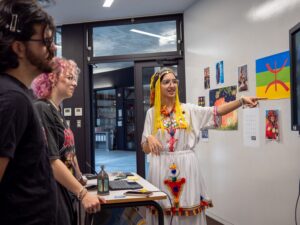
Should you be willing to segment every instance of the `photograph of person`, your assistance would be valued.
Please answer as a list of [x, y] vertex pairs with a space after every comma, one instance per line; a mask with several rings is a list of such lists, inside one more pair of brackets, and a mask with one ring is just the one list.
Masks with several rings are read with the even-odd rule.
[[267, 140], [274, 140], [279, 141], [279, 133], [278, 116], [278, 110], [266, 110], [266, 127], [265, 136]]
[[204, 87], [205, 89], [209, 89], [210, 87], [210, 68], [208, 67], [207, 66], [204, 70]]
[[238, 88], [239, 92], [246, 91], [248, 90], [248, 78], [247, 69], [247, 65], [242, 65], [244, 66], [238, 67]]
[[198, 99], [198, 106], [200, 106], [204, 107], [205, 105], [205, 96], [199, 96]]

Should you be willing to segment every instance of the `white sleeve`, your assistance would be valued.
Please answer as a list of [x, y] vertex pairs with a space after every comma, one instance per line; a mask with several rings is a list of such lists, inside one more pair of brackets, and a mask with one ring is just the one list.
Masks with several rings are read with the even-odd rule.
[[205, 129], [209, 129], [219, 127], [221, 123], [221, 116], [217, 116], [217, 107], [203, 107], [191, 104], [186, 104], [187, 108], [189, 108], [190, 118], [190, 124], [192, 129], [193, 129], [197, 136], [199, 135], [201, 130]]
[[147, 111], [144, 125], [144, 128], [142, 136], [141, 144], [143, 144], [146, 140], [149, 135], [151, 135], [152, 131], [153, 121], [152, 123], [153, 119], [152, 120], [153, 113], [153, 109], [151, 108]]

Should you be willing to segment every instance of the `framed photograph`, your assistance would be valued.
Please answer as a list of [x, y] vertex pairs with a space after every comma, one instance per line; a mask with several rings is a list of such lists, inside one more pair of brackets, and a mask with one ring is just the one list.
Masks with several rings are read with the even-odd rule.
[[246, 91], [248, 90], [248, 78], [247, 69], [247, 65], [243, 65], [243, 66], [238, 67], [238, 88], [239, 92]]
[[210, 68], [208, 67], [207, 66], [204, 70], [204, 87], [205, 89], [209, 89], [210, 87]]
[[273, 141], [279, 141], [279, 111], [277, 110], [266, 110], [266, 115], [265, 113], [266, 119], [265, 117], [266, 125], [265, 136], [266, 140]]
[[223, 61], [219, 61], [221, 62], [217, 62], [216, 65], [216, 83], [219, 84], [223, 84], [224, 82], [224, 68]]
[[[237, 87], [238, 86], [232, 86], [228, 87], [222, 88], [211, 90], [210, 90], [209, 94], [209, 98], [210, 106], [219, 106], [227, 102], [228, 102], [232, 101], [236, 99]], [[217, 129], [226, 130], [236, 130], [238, 129], [238, 125], [237, 110], [235, 110], [223, 116], [222, 117], [222, 121], [221, 126]]]
[[198, 104], [199, 106], [204, 107], [205, 105], [205, 96], [201, 96], [199, 97], [198, 98]]

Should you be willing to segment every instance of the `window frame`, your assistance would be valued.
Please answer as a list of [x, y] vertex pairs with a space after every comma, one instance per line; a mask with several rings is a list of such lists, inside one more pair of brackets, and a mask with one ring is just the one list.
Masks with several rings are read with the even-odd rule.
[[[125, 61], [130, 59], [135, 61], [144, 60], [151, 60], [171, 58], [182, 58], [184, 51], [183, 24], [183, 14], [173, 14], [171, 15], [148, 17], [135, 18], [127, 19], [117, 20], [98, 22], [94, 22], [86, 24], [86, 39], [87, 59], [89, 63], [93, 63], [109, 61], [109, 62], [114, 61]], [[176, 21], [176, 34], [177, 38], [176, 42], [177, 46], [177, 51], [166, 52], [152, 53], [127, 54], [123, 55], [101, 56], [94, 56], [93, 45], [93, 28], [97, 27], [126, 25], [133, 24], [137, 24], [155, 22], [162, 22], [165, 21]]]

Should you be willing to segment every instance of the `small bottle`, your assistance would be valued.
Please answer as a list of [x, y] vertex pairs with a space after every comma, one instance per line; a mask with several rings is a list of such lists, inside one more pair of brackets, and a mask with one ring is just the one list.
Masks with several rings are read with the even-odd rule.
[[104, 165], [101, 165], [101, 171], [98, 173], [97, 178], [98, 191], [98, 195], [109, 195], [109, 177], [107, 173], [106, 173], [104, 169]]

